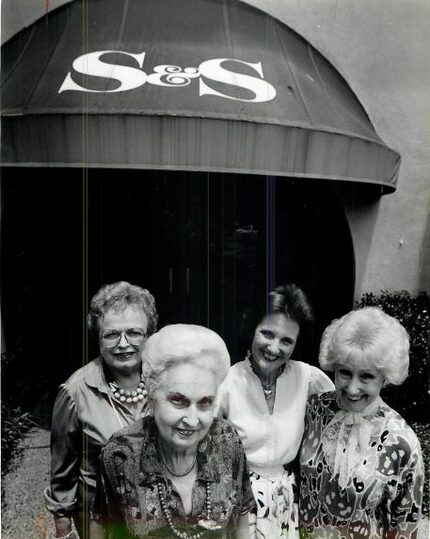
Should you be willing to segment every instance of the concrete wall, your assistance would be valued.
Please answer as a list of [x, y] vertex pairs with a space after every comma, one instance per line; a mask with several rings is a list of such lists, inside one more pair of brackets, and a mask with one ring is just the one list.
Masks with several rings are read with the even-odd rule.
[[398, 188], [394, 194], [385, 196], [377, 203], [373, 203], [344, 199], [354, 241], [357, 267], [356, 298], [364, 291], [404, 289], [413, 292], [423, 290], [430, 292], [430, 22], [430, 1], [423, 0], [247, 0], [248, 4], [256, 6], [287, 24], [311, 43], [331, 62], [346, 79], [367, 111], [378, 133], [385, 142], [401, 154], [402, 160]]
[[[412, 292], [430, 289], [430, 53], [430, 1], [424, 0], [245, 0], [249, 4], [259, 8], [287, 24], [311, 43], [335, 66], [348, 82], [367, 111], [377, 131], [384, 141], [402, 154], [402, 162], [397, 192], [372, 203], [344, 196], [345, 206], [353, 237], [357, 265], [356, 298], [364, 291], [378, 291], [382, 289], [406, 289]], [[30, 24], [48, 9], [54, 8], [71, 0], [35, 0], [18, 3], [14, 0], [2, 0], [2, 40], [7, 39], [22, 27]]]
[[73, 0], [1, 0], [1, 42], [2, 44], [22, 29], [28, 26], [48, 12]]

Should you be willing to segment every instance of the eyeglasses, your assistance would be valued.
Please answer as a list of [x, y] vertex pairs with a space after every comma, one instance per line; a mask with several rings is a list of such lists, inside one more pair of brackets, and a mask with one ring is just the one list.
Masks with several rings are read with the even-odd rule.
[[111, 348], [117, 346], [120, 342], [123, 336], [124, 336], [129, 345], [135, 346], [140, 345], [147, 335], [143, 329], [139, 328], [129, 328], [129, 329], [121, 331], [109, 329], [104, 331], [100, 334], [100, 339], [106, 348]]

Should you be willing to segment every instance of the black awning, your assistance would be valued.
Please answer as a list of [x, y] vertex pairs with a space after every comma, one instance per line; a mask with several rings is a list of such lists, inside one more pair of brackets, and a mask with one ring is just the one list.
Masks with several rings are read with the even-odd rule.
[[60, 166], [177, 169], [253, 173], [352, 181], [381, 185], [387, 191], [394, 191], [401, 157], [381, 141], [356, 97], [342, 77], [315, 49], [289, 28], [267, 15], [236, 0], [126, 0], [76, 0], [51, 13], [17, 35], [2, 46], [2, 164], [13, 166]]

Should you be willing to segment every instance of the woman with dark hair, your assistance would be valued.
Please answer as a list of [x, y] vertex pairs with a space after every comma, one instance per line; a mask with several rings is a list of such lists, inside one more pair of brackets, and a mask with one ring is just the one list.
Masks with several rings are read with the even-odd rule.
[[388, 384], [400, 385], [407, 378], [409, 362], [409, 338], [407, 332], [397, 320], [376, 307], [366, 307], [347, 314], [332, 323], [324, 332], [320, 348], [319, 363], [324, 370], [334, 371], [336, 392], [310, 397], [306, 414], [306, 427], [300, 454], [301, 472], [300, 499], [300, 515], [302, 536], [308, 538], [334, 539], [363, 537], [371, 539], [416, 539], [423, 495], [423, 465], [420, 444], [415, 434], [402, 417], [385, 403], [380, 396], [381, 387]]
[[51, 437], [51, 483], [45, 494], [47, 509], [54, 514], [56, 538], [76, 539], [88, 525], [88, 517], [94, 495], [100, 450], [113, 433], [140, 418], [144, 414], [147, 400], [141, 369], [141, 353], [147, 338], [156, 331], [158, 318], [154, 298], [147, 290], [125, 282], [118, 282], [102, 287], [92, 299], [88, 319], [88, 328], [98, 337], [100, 356], [75, 372], [60, 388], [53, 410]]
[[288, 284], [277, 288], [268, 294], [265, 312], [255, 328], [251, 349], [244, 360], [232, 366], [220, 389], [218, 414], [231, 422], [241, 438], [249, 464], [251, 484], [257, 504], [257, 518], [250, 514], [251, 535], [268, 539], [280, 537], [298, 538], [298, 522], [296, 476], [292, 464], [298, 452], [303, 434], [306, 403], [308, 396], [333, 389], [333, 384], [321, 370], [305, 363], [291, 359], [302, 325], [312, 319], [311, 308], [303, 291], [294, 284]]

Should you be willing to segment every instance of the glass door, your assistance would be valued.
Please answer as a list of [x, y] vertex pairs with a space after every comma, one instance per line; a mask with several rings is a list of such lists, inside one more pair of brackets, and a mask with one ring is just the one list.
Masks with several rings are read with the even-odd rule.
[[305, 356], [315, 357], [322, 329], [335, 317], [351, 308], [354, 282], [354, 262], [349, 228], [340, 203], [336, 199], [330, 182], [316, 182], [244, 175], [173, 172], [125, 172], [120, 180], [117, 171], [92, 176], [89, 182], [89, 284], [90, 296], [103, 283], [118, 280], [128, 280], [150, 289], [157, 301], [161, 325], [178, 322], [203, 324], [212, 328], [225, 338], [235, 362], [242, 357], [249, 342], [247, 325], [257, 301], [278, 284], [294, 282], [303, 288], [314, 306], [316, 321], [303, 342]]

